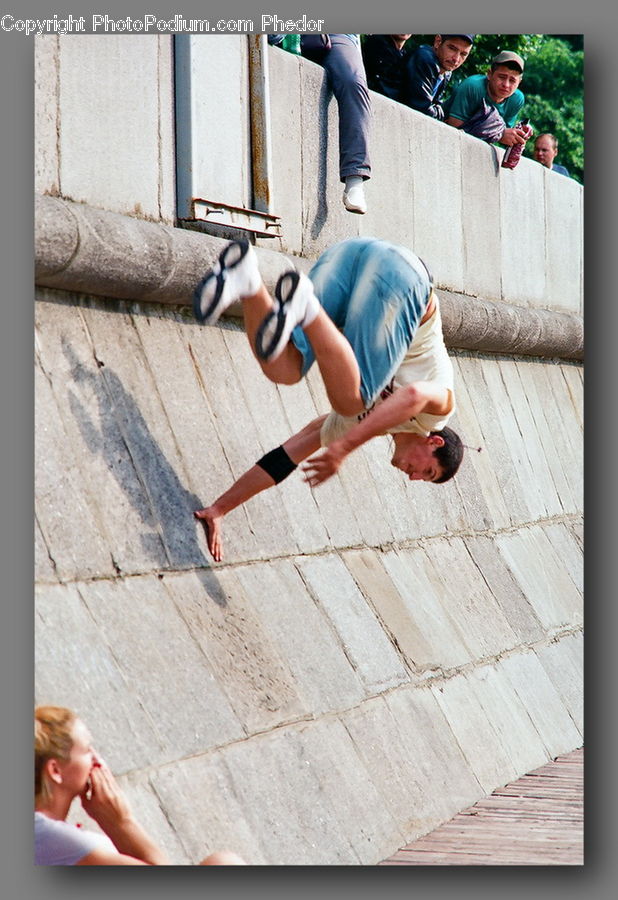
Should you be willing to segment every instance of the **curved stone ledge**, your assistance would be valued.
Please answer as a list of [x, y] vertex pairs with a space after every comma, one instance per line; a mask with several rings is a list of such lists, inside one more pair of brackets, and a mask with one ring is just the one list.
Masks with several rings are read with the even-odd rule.
[[[213, 236], [134, 218], [49, 196], [37, 196], [35, 212], [35, 281], [41, 286], [120, 299], [183, 305], [191, 303], [192, 290], [206, 268], [215, 261], [225, 241]], [[583, 359], [583, 324], [581, 318], [572, 314], [513, 306], [440, 290], [445, 342], [452, 348], [570, 359]], [[261, 273], [267, 286], [271, 291], [278, 277], [289, 265], [284, 254], [257, 247]], [[307, 270], [311, 264], [307, 260], [295, 259], [298, 267]]]

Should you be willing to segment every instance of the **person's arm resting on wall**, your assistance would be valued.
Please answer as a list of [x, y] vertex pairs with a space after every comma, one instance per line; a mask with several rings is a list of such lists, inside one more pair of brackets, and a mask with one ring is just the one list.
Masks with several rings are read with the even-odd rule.
[[311, 458], [302, 468], [306, 476], [305, 480], [312, 487], [319, 485], [336, 473], [344, 460], [349, 454], [372, 438], [386, 433], [389, 429], [408, 421], [423, 412], [438, 416], [446, 415], [451, 411], [453, 404], [452, 392], [447, 388], [432, 381], [418, 381], [397, 390], [343, 436], [330, 444], [324, 453]]
[[419, 49], [407, 62], [404, 68], [403, 89], [402, 99], [404, 103], [414, 109], [441, 121], [444, 120], [445, 115], [442, 105], [434, 101], [435, 85], [439, 70], [437, 62], [431, 60], [431, 55]]

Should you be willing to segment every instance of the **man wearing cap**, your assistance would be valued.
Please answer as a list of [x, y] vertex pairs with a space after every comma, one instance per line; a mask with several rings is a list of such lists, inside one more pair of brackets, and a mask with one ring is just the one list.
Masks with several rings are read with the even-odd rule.
[[455, 70], [466, 60], [472, 47], [475, 35], [471, 34], [455, 35], [439, 34], [435, 36], [433, 46], [421, 45], [410, 58], [405, 66], [401, 101], [414, 109], [441, 121], [445, 120], [445, 111], [440, 100]]
[[495, 108], [505, 123], [505, 129], [498, 142], [504, 145], [525, 144], [526, 140], [515, 126], [525, 101], [524, 95], [519, 89], [524, 69], [524, 60], [517, 53], [510, 51], [502, 51], [493, 59], [488, 75], [473, 75], [463, 80], [454, 90], [447, 111], [446, 123], [460, 129], [476, 113], [481, 109], [484, 101], [491, 107]]

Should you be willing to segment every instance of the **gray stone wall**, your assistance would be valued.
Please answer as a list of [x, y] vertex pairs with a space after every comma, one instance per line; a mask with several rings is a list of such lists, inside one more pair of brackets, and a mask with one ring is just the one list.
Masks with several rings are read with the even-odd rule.
[[36, 699], [80, 709], [144, 821], [177, 861], [194, 862], [219, 845], [231, 846], [253, 862], [268, 864], [372, 864], [496, 787], [581, 743], [581, 368], [575, 364], [457, 352], [458, 427], [467, 442], [484, 448], [468, 454], [457, 480], [442, 486], [408, 482], [389, 466], [389, 439], [376, 440], [348, 460], [337, 478], [312, 493], [298, 474], [229, 515], [224, 524], [225, 560], [213, 566], [192, 512], [216, 497], [264, 452], [327, 407], [320, 377], [286, 389], [258, 377], [243, 331], [233, 322], [201, 329], [183, 309], [103, 300], [41, 288], [36, 303], [36, 562]]
[[304, 269], [325, 245], [361, 230], [410, 244], [430, 262], [440, 285], [457, 376], [457, 428], [472, 447], [456, 480], [443, 486], [407, 482], [389, 464], [389, 439], [375, 440], [351, 457], [334, 480], [311, 492], [298, 474], [229, 515], [224, 524], [225, 560], [213, 565], [192, 511], [212, 500], [262, 454], [328, 407], [317, 372], [295, 387], [276, 387], [259, 376], [239, 323], [232, 318], [213, 328], [199, 328], [187, 307], [191, 286], [219, 249], [218, 239], [175, 229], [171, 37], [72, 37], [36, 39], [36, 183], [37, 205], [35, 621], [35, 700], [72, 706], [85, 717], [97, 744], [128, 792], [138, 816], [178, 863], [194, 863], [215, 848], [230, 847], [255, 864], [373, 864], [494, 789], [582, 742], [582, 546], [581, 187], [524, 159], [514, 173], [498, 171], [493, 149], [376, 96], [370, 210], [364, 219], [343, 212], [336, 170], [336, 109], [318, 67], [270, 49], [275, 211], [282, 215], [282, 240], [257, 242], [268, 284], [292, 254]]

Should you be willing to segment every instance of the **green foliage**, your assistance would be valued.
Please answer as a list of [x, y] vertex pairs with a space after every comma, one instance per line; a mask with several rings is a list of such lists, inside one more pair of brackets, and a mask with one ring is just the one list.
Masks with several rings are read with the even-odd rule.
[[[523, 87], [526, 97], [525, 113], [530, 119], [536, 134], [548, 131], [558, 138], [559, 150], [556, 161], [566, 166], [572, 176], [583, 184], [584, 152], [583, 113], [583, 50], [575, 50], [562, 38], [547, 36], [539, 50], [527, 60]], [[532, 141], [526, 148], [525, 155], [532, 156]]]

